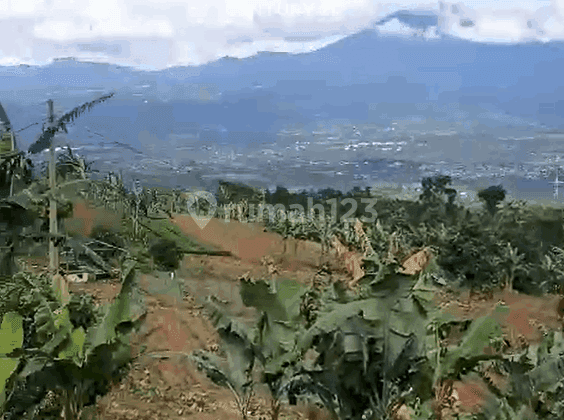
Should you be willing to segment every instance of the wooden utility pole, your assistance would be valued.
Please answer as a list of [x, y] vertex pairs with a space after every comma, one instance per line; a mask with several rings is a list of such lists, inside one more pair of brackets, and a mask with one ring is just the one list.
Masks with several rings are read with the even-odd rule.
[[[54, 143], [55, 138], [53, 138], [50, 145], [49, 176], [49, 183], [51, 194], [49, 216], [50, 221], [49, 226], [50, 237], [49, 245], [50, 267], [51, 274], [54, 276], [58, 274], [59, 266], [58, 249], [55, 245], [55, 236], [58, 232], [57, 225], [57, 204], [54, 197], [56, 185], [55, 160], [55, 147]], [[48, 128], [52, 128], [54, 121], [53, 100], [47, 100]]]
[[[44, 150], [47, 145], [46, 142], [49, 142], [50, 159], [49, 162], [49, 185], [50, 189], [49, 222], [49, 237], [50, 270], [53, 275], [53, 283], [65, 283], [64, 279], [59, 273], [59, 253], [54, 241], [58, 239], [57, 214], [57, 206], [55, 198], [56, 192], [55, 140], [56, 140], [56, 132], [62, 130], [66, 130], [66, 124], [70, 123], [84, 112], [96, 104], [105, 101], [113, 96], [115, 92], [108, 95], [103, 96], [93, 101], [85, 103], [64, 114], [55, 122], [53, 103], [52, 99], [47, 101], [47, 115], [48, 117], [47, 126], [37, 141], [30, 146], [29, 153], [38, 153]], [[65, 290], [60, 289], [64, 294]]]

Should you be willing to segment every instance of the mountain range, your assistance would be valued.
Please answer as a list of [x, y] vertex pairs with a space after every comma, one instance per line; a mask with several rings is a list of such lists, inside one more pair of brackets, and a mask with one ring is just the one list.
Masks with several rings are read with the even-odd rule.
[[[147, 71], [110, 64], [83, 62], [72, 58], [56, 60], [45, 66], [0, 66], [0, 98], [15, 131], [45, 119], [45, 100], [53, 99], [59, 113], [112, 90], [116, 92], [114, 98], [76, 120], [67, 136], [67, 142], [78, 146], [116, 141], [144, 152], [170, 148], [170, 136], [195, 136], [201, 140], [238, 147], [276, 142], [277, 135], [282, 129], [331, 130], [334, 126], [369, 124], [389, 127], [393, 121], [429, 122], [445, 124], [467, 136], [488, 133], [494, 138], [501, 128], [516, 136], [551, 128], [564, 129], [564, 88], [560, 71], [564, 66], [564, 43], [489, 44], [468, 41], [446, 36], [435, 39], [384, 37], [375, 30], [365, 30], [319, 50], [301, 54], [263, 52], [246, 59], [225, 58], [197, 67], [174, 67], [157, 71]], [[20, 148], [27, 148], [38, 137], [40, 124], [19, 132]]]

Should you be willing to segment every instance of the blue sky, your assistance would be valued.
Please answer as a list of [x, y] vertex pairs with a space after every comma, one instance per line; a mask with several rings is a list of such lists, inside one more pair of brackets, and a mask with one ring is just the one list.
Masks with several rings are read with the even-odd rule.
[[45, 65], [53, 58], [70, 57], [153, 70], [182, 65], [195, 66], [208, 63], [225, 56], [244, 58], [252, 56], [261, 51], [301, 53], [313, 51], [367, 28], [376, 28], [381, 35], [419, 37], [438, 39], [445, 35], [477, 42], [500, 43], [546, 42], [564, 40], [564, 0], [494, 0], [454, 2], [432, 1], [403, 1], [387, 2], [363, 0], [261, 1], [238, 1], [210, 0], [204, 1], [136, 0], [0, 0], [0, 65], [25, 64]]

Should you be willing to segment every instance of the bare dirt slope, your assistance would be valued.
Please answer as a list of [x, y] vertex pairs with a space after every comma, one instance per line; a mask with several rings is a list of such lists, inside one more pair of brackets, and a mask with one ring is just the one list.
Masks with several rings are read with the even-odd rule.
[[[127, 379], [98, 402], [97, 411], [98, 419], [179, 419], [226, 420], [239, 418], [233, 397], [229, 390], [216, 386], [190, 364], [186, 356], [195, 349], [217, 350], [219, 342], [215, 330], [203, 314], [198, 301], [211, 293], [228, 303], [227, 309], [242, 320], [251, 321], [255, 315], [252, 309], [244, 307], [239, 296], [238, 278], [246, 274], [256, 278], [268, 278], [282, 276], [306, 283], [315, 275], [321, 254], [321, 248], [317, 244], [288, 240], [285, 246], [280, 235], [265, 232], [262, 226], [235, 222], [227, 223], [214, 219], [202, 230], [187, 216], [175, 215], [172, 221], [180, 227], [184, 233], [203, 243], [214, 245], [232, 253], [231, 257], [191, 255], [185, 257], [173, 280], [165, 273], [139, 274], [140, 284], [146, 294], [146, 302], [149, 312], [144, 327], [135, 338], [135, 353], [138, 357]], [[107, 211], [89, 208], [83, 204], [75, 208], [74, 217], [66, 223], [68, 229], [87, 236], [97, 224], [106, 227], [118, 226], [119, 219]], [[93, 294], [98, 301], [109, 301], [119, 292], [119, 284], [114, 283], [71, 284], [71, 291], [82, 291]], [[256, 407], [251, 414], [251, 418], [266, 418], [269, 405], [265, 395], [259, 390]], [[297, 412], [283, 414], [282, 418], [304, 418], [307, 408], [301, 407]]]
[[[321, 256], [320, 245], [302, 241], [284, 241], [279, 235], [264, 232], [263, 226], [212, 219], [204, 229], [200, 229], [189, 216], [175, 215], [172, 220], [187, 235], [232, 253], [232, 257], [202, 256], [186, 256], [173, 281], [166, 273], [139, 274], [140, 283], [146, 294], [146, 301], [149, 312], [144, 328], [134, 339], [135, 354], [139, 355], [127, 379], [99, 401], [96, 408], [99, 419], [169, 419], [234, 420], [239, 418], [231, 392], [214, 385], [188, 362], [186, 355], [196, 349], [216, 350], [219, 343], [214, 329], [203, 314], [198, 300], [212, 293], [229, 304], [228, 311], [244, 320], [252, 320], [255, 312], [243, 306], [239, 297], [238, 278], [246, 273], [257, 279], [273, 276], [291, 278], [306, 283], [315, 275]], [[491, 311], [500, 300], [509, 306], [510, 312], [502, 322], [509, 341], [516, 346], [540, 340], [545, 329], [560, 330], [560, 322], [555, 315], [559, 297], [532, 297], [500, 291], [492, 296], [446, 295], [438, 298], [437, 303], [448, 311], [474, 319]], [[483, 381], [470, 378], [453, 384], [457, 392], [460, 410], [470, 412], [479, 410], [488, 392]], [[120, 218], [83, 206], [66, 225], [87, 235], [95, 224], [102, 224], [108, 227], [118, 222]], [[113, 283], [71, 284], [71, 290], [92, 293], [100, 301], [111, 300], [119, 291], [119, 284]], [[283, 411], [281, 419], [322, 418], [317, 411], [301, 408]], [[256, 406], [250, 414], [250, 419], [269, 418], [267, 412], [269, 404], [265, 394], [258, 394]], [[351, 270], [342, 270], [341, 278], [350, 280], [353, 274]]]

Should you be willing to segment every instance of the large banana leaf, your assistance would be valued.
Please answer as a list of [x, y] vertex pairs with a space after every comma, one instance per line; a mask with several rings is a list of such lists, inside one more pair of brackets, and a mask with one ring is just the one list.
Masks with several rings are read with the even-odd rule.
[[0, 328], [0, 407], [2, 407], [6, 399], [5, 388], [6, 382], [10, 377], [19, 364], [19, 358], [13, 358], [6, 356], [16, 349], [21, 348], [23, 341], [23, 321], [21, 316], [14, 312], [8, 312], [3, 316]]
[[[127, 334], [141, 322], [145, 313], [138, 287], [134, 287], [134, 264], [126, 264], [122, 282], [122, 289], [112, 304], [107, 307], [104, 316], [86, 331], [82, 327], [74, 328], [70, 318], [70, 307], [66, 305], [61, 307], [48, 292], [44, 285], [25, 278], [15, 278], [29, 286], [28, 290], [18, 296], [18, 309], [25, 311], [33, 311], [36, 329], [34, 339], [38, 349], [21, 349], [21, 342], [13, 355], [15, 360], [10, 360], [12, 366], [18, 362], [17, 357], [25, 356], [21, 371], [14, 377], [13, 368], [10, 369], [10, 395], [7, 399], [3, 388], [1, 393], [4, 407], [15, 411], [16, 415], [23, 415], [24, 411], [31, 412], [44, 396], [47, 389], [63, 389], [69, 391], [69, 398], [77, 398], [78, 405], [92, 403], [89, 395], [103, 395], [107, 390], [108, 384], [124, 372], [124, 368], [131, 359], [131, 350]], [[2, 372], [8, 373], [8, 365], [2, 361]], [[2, 344], [10, 342], [2, 339]], [[2, 387], [7, 383], [3, 380]]]
[[[256, 349], [246, 334], [238, 323], [234, 322], [227, 322], [224, 316], [221, 325], [218, 329], [227, 353], [227, 363], [212, 353], [203, 351], [195, 351], [190, 356], [190, 360], [196, 363], [197, 368], [205, 373], [212, 381], [218, 385], [229, 388], [233, 393], [240, 408], [242, 407], [242, 403], [249, 394], [253, 384], [252, 374], [256, 357]], [[219, 318], [216, 313], [216, 319]]]
[[60, 352], [58, 358], [61, 359], [68, 359], [73, 361], [77, 366], [82, 367], [84, 359], [84, 347], [86, 338], [86, 334], [83, 328], [80, 327], [73, 330], [69, 337], [68, 344]]
[[297, 361], [299, 355], [296, 349], [296, 340], [300, 326], [300, 303], [306, 289], [296, 281], [285, 279], [278, 283], [274, 293], [266, 281], [243, 280], [241, 282], [241, 297], [246, 306], [254, 307], [260, 311], [261, 316], [257, 325], [257, 333], [255, 341], [261, 355], [266, 374], [275, 376], [283, 372], [283, 365]]
[[146, 309], [144, 305], [142, 296], [137, 287], [134, 287], [135, 281], [135, 262], [128, 261], [125, 265], [122, 277], [122, 288], [112, 304], [105, 307], [105, 313], [100, 322], [88, 330], [86, 337], [86, 346], [88, 349], [87, 354], [98, 346], [107, 343], [116, 338], [117, 333], [116, 328], [122, 325], [129, 325], [141, 320], [146, 313]]
[[554, 391], [557, 386], [559, 386], [564, 378], [564, 356], [560, 355], [555, 355], [546, 359], [539, 365], [529, 372], [528, 377], [532, 388], [535, 392]]
[[313, 346], [320, 355], [315, 363], [304, 372], [338, 395], [340, 411], [351, 418], [360, 419], [366, 410], [370, 408], [376, 413], [385, 413], [393, 398], [393, 389], [408, 390], [410, 384], [417, 388], [430, 385], [432, 373], [426, 372], [420, 379], [415, 379], [420, 369], [420, 363], [424, 358], [423, 346], [427, 332], [427, 313], [424, 307], [416, 302], [413, 292], [414, 280], [401, 274], [388, 273], [386, 279], [372, 285], [368, 298], [359, 297], [346, 303], [326, 302], [313, 325], [302, 335], [298, 348], [303, 352]]
[[[264, 364], [264, 359], [258, 348], [254, 345], [254, 334], [247, 326], [235, 320], [230, 318], [213, 303], [208, 301], [205, 306], [211, 311], [210, 318], [225, 346], [227, 355], [227, 364], [229, 383], [234, 386], [236, 390], [241, 390], [248, 379], [248, 375], [252, 369], [257, 358]], [[198, 360], [203, 363], [200, 356]], [[218, 370], [221, 367], [217, 366]]]
[[300, 306], [301, 298], [307, 290], [301, 284], [294, 280], [284, 279], [277, 281], [276, 288], [276, 292], [271, 291], [270, 285], [265, 280], [259, 281], [241, 279], [241, 297], [245, 305], [249, 307], [254, 307], [261, 312], [266, 312], [271, 320], [290, 321], [296, 320], [300, 315]]
[[437, 374], [441, 377], [448, 375], [458, 375], [463, 369], [475, 366], [478, 362], [483, 360], [501, 358], [498, 356], [485, 354], [485, 349], [491, 345], [492, 341], [501, 338], [502, 334], [501, 326], [495, 316], [509, 312], [508, 308], [503, 306], [499, 306], [495, 308], [494, 316], [484, 316], [473, 321], [460, 344], [454, 348], [448, 348], [446, 354], [440, 363], [440, 368]]
[[298, 348], [303, 352], [310, 348], [315, 340], [322, 336], [331, 335], [340, 330], [347, 329], [353, 329], [359, 334], [375, 337], [383, 339], [383, 332], [380, 328], [384, 321], [385, 311], [380, 310], [382, 304], [378, 298], [368, 299], [350, 302], [346, 304], [340, 304], [334, 303], [327, 306], [324, 311], [319, 313], [317, 318], [313, 325], [300, 337], [298, 344]]
[[[564, 383], [564, 339], [560, 333], [550, 332], [541, 343], [531, 345], [519, 356], [504, 361], [504, 366], [509, 375], [511, 387], [499, 397], [493, 397], [489, 399], [484, 410], [483, 418], [488, 419], [492, 418], [504, 420], [509, 420], [514, 418], [531, 419], [544, 418], [554, 420], [561, 418], [564, 407], [562, 401], [564, 396], [562, 392]], [[530, 406], [533, 401], [539, 401], [535, 404], [537, 413], [542, 413], [542, 416], [531, 412]]]
[[222, 367], [222, 360], [217, 356], [210, 352], [196, 351], [189, 357], [195, 363], [198, 369], [205, 372], [209, 379], [210, 379], [217, 385], [234, 389], [237, 387], [236, 380], [229, 375], [229, 371]]

